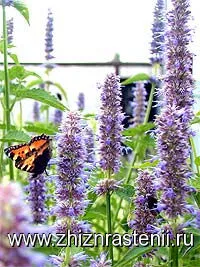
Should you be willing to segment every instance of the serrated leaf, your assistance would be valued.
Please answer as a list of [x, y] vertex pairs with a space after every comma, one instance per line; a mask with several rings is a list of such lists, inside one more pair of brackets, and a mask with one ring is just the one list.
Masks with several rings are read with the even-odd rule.
[[29, 135], [22, 131], [16, 130], [11, 131], [13, 130], [10, 131], [1, 139], [0, 140], [4, 142], [17, 142], [24, 143], [22, 142], [27, 142], [32, 138]]
[[[6, 129], [6, 124], [2, 124], [1, 122], [0, 127], [0, 129]], [[13, 125], [11, 125], [11, 129], [15, 129], [16, 127]]]
[[31, 71], [26, 70], [24, 67], [25, 66], [17, 65], [12, 67], [9, 70], [9, 76], [10, 80], [13, 80], [17, 78], [21, 80], [23, 80], [29, 76], [35, 76], [40, 79], [42, 78], [36, 73]]
[[40, 134], [44, 133], [48, 135], [55, 135], [58, 130], [58, 128], [53, 124], [48, 124], [48, 125], [44, 123], [39, 122], [35, 122], [33, 123], [29, 122], [23, 127], [26, 131], [31, 132], [32, 132]]
[[154, 248], [150, 247], [134, 247], [130, 249], [129, 249], [127, 253], [112, 267], [119, 267], [123, 266], [123, 267], [127, 266], [128, 263], [132, 261], [136, 258], [152, 250]]
[[127, 184], [123, 185], [114, 192], [119, 196], [119, 197], [128, 201], [130, 201], [130, 198], [133, 197], [135, 190], [135, 188], [133, 186], [129, 185], [125, 185]]
[[41, 102], [55, 108], [59, 109], [63, 111], [68, 108], [66, 108], [60, 101], [59, 102], [55, 96], [51, 95], [51, 93], [39, 88], [37, 89], [32, 89], [30, 90], [22, 89], [14, 91], [13, 93], [18, 99], [19, 100], [27, 98], [33, 99]]
[[146, 81], [150, 79], [150, 76], [145, 73], [141, 73], [137, 74], [127, 79], [120, 84], [125, 85], [131, 84], [138, 81]]
[[91, 210], [83, 217], [85, 221], [86, 220], [91, 221], [89, 220], [94, 219], [96, 219], [97, 218], [105, 220], [106, 219], [106, 215], [101, 212], [92, 210]]
[[24, 17], [28, 24], [30, 24], [29, 21], [29, 11], [27, 7], [24, 3], [24, 2], [18, 0], [14, 0], [14, 8]]
[[139, 125], [135, 127], [131, 128], [129, 128], [123, 131], [122, 134], [125, 136], [131, 136], [140, 135], [151, 129], [155, 127], [155, 124], [151, 122], [148, 123]]

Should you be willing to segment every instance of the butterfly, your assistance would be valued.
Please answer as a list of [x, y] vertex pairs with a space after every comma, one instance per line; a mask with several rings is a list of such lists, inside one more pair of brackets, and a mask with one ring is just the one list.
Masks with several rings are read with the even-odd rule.
[[21, 170], [26, 171], [31, 173], [40, 174], [44, 172], [51, 157], [51, 143], [52, 139], [48, 136], [44, 134], [41, 134], [43, 135], [33, 137], [30, 141], [29, 143], [22, 144], [8, 147], [4, 150], [5, 154], [15, 162], [15, 167]]

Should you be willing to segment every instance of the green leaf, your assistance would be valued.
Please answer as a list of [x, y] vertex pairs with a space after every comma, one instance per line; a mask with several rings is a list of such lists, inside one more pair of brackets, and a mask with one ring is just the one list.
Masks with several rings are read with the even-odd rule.
[[24, 67], [25, 66], [17, 65], [12, 67], [9, 70], [9, 76], [10, 80], [13, 80], [17, 78], [20, 80], [23, 80], [29, 76], [35, 76], [40, 79], [42, 78], [36, 73], [31, 71], [26, 70]]
[[[0, 124], [0, 129], [6, 129], [6, 124]], [[17, 128], [13, 125], [11, 125], [11, 129], [15, 129]]]
[[122, 134], [125, 136], [131, 136], [140, 135], [151, 129], [155, 127], [155, 124], [151, 122], [148, 123], [139, 125], [133, 128], [129, 128], [123, 131]]
[[48, 124], [48, 125], [44, 123], [38, 122], [31, 123], [33, 122], [27, 122], [25, 126], [23, 127], [26, 131], [40, 134], [44, 133], [48, 135], [55, 135], [58, 130], [58, 128], [53, 124]]
[[19, 65], [19, 61], [17, 55], [15, 54], [8, 53], [8, 56], [13, 60], [16, 65]]
[[11, 131], [13, 130], [10, 131], [1, 139], [0, 140], [4, 142], [21, 142], [19, 143], [28, 142], [31, 138], [31, 137], [22, 131], [15, 130]]
[[14, 0], [14, 8], [24, 17], [28, 24], [30, 24], [29, 21], [29, 11], [27, 7], [24, 3], [24, 2], [18, 0]]
[[106, 220], [106, 215], [101, 212], [92, 210], [89, 211], [91, 212], [88, 212], [84, 217], [83, 216], [84, 220], [88, 220], [91, 221], [89, 220], [94, 219], [98, 218], [104, 220]]
[[125, 185], [127, 184], [123, 185], [121, 185], [123, 186], [119, 188], [115, 191], [116, 193], [119, 197], [128, 201], [130, 201], [130, 198], [132, 198], [134, 194], [135, 190], [133, 186], [129, 185]]
[[159, 162], [159, 160], [156, 160], [152, 162], [147, 161], [149, 162], [145, 162], [139, 165], [135, 164], [133, 168], [136, 169], [144, 169], [156, 167]]
[[[180, 256], [184, 257], [191, 253], [195, 250], [199, 249], [200, 247], [200, 235], [193, 234], [193, 240], [194, 238], [193, 246], [189, 247], [189, 246], [182, 245], [184, 246], [182, 247], [180, 252]], [[187, 243], [189, 243], [190, 239], [190, 237], [187, 237]]]
[[50, 92], [48, 92], [42, 89], [34, 89], [28, 90], [24, 89], [20, 89], [13, 92], [13, 93], [18, 99], [19, 100], [23, 99], [28, 98], [36, 100], [53, 107], [59, 109], [63, 111], [66, 109], [67, 109], [63, 104], [58, 101], [56, 97], [50, 94]]
[[199, 156], [195, 158], [195, 164], [198, 166], [200, 166], [200, 156]]
[[141, 73], [137, 74], [127, 79], [120, 84], [125, 85], [131, 84], [138, 81], [146, 81], [150, 79], [150, 76], [144, 73]]
[[129, 249], [127, 253], [112, 267], [119, 267], [123, 266], [123, 267], [127, 266], [127, 264], [134, 260], [136, 258], [152, 250], [154, 248], [150, 247], [134, 247], [130, 249]]

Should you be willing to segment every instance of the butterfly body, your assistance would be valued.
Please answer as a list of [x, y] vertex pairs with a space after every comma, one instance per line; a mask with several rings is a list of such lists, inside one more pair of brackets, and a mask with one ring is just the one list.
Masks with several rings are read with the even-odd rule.
[[29, 143], [27, 143], [9, 147], [4, 150], [7, 156], [12, 159], [15, 163], [15, 167], [21, 170], [26, 171], [31, 173], [40, 174], [44, 172], [51, 157], [51, 141], [50, 137], [44, 134], [41, 134], [43, 135], [33, 137]]

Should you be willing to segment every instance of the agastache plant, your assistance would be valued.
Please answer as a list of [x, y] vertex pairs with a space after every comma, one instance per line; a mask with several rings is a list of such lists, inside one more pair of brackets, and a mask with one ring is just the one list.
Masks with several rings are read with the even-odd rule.
[[157, 174], [161, 181], [161, 188], [163, 192], [161, 202], [166, 213], [169, 218], [175, 219], [178, 215], [182, 215], [187, 210], [186, 203], [186, 199], [189, 188], [186, 184], [187, 180], [191, 176], [191, 172], [187, 162], [190, 151], [189, 138], [191, 134], [189, 123], [192, 118], [193, 112], [192, 113], [193, 95], [192, 97], [193, 81], [191, 72], [192, 62], [192, 55], [188, 48], [189, 42], [191, 39], [191, 32], [188, 23], [190, 18], [189, 1], [185, 0], [172, 0], [173, 10], [168, 15], [168, 19], [169, 29], [166, 36], [166, 61], [166, 76], [164, 80], [164, 86], [162, 92], [164, 106], [160, 115], [156, 120], [158, 128], [157, 131], [157, 141], [158, 153], [160, 157], [160, 163], [157, 172]]
[[77, 103], [78, 109], [79, 111], [83, 111], [85, 108], [85, 96], [83, 92], [80, 92], [78, 95], [78, 99]]
[[111, 260], [107, 260], [107, 253], [103, 252], [102, 252], [99, 257], [98, 257], [95, 259], [90, 260], [90, 267], [111, 267]]
[[144, 122], [145, 113], [146, 109], [146, 90], [143, 83], [138, 82], [136, 86], [136, 88], [134, 88], [134, 92], [133, 107], [133, 125], [134, 127]]
[[65, 232], [70, 229], [73, 232], [88, 231], [88, 227], [87, 223], [78, 221], [77, 220], [84, 212], [85, 208], [87, 207], [88, 201], [86, 200], [86, 196], [87, 176], [84, 170], [85, 164], [86, 154], [82, 128], [81, 125], [81, 120], [77, 112], [68, 112], [63, 120], [60, 128], [60, 132], [57, 137], [58, 157], [59, 162], [58, 165], [58, 175], [56, 195], [57, 195], [57, 205], [55, 210], [58, 218], [60, 219], [57, 223], [57, 232]]
[[1, 216], [0, 225], [0, 266], [5, 267], [9, 266], [16, 267], [27, 267], [38, 266], [42, 267], [45, 266], [46, 258], [45, 256], [39, 253], [35, 252], [29, 247], [25, 246], [24, 242], [19, 246], [11, 247], [8, 238], [8, 234], [12, 235], [14, 234], [18, 235], [21, 233], [27, 234], [30, 233], [36, 233], [40, 230], [31, 224], [32, 220], [31, 212], [29, 208], [25, 202], [25, 198], [18, 184], [14, 183], [7, 184], [0, 184], [0, 212]]
[[35, 223], [43, 223], [46, 221], [47, 215], [47, 210], [45, 204], [46, 197], [46, 193], [45, 178], [43, 174], [37, 174], [39, 175], [34, 174], [30, 174], [29, 179], [28, 193], [29, 192], [28, 200], [30, 204], [31, 210], [33, 215], [33, 219]]
[[154, 19], [152, 27], [152, 33], [151, 52], [151, 57], [150, 59], [152, 64], [158, 63], [159, 64], [163, 64], [164, 56], [164, 45], [165, 21], [165, 7], [164, 0], [157, 0], [157, 1], [154, 12]]

